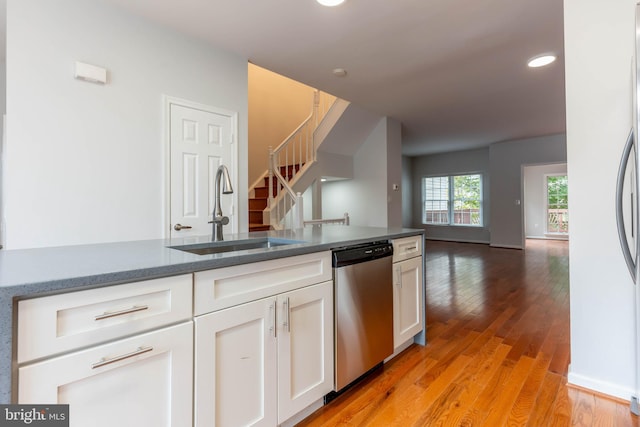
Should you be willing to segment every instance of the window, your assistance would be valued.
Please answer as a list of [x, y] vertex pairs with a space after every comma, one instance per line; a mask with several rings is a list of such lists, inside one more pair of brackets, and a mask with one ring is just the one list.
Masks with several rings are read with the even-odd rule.
[[424, 213], [423, 224], [482, 226], [482, 177], [479, 173], [472, 175], [463, 175], [432, 177], [423, 178]]
[[546, 175], [546, 232], [552, 234], [568, 234], [568, 184], [567, 175]]

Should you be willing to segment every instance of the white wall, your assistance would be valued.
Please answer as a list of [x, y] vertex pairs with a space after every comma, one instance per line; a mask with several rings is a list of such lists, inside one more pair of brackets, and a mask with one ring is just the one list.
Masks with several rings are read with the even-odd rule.
[[413, 175], [412, 158], [404, 155], [402, 158], [402, 226], [408, 228], [413, 227], [413, 190], [414, 186], [412, 181]]
[[631, 125], [632, 88], [630, 70], [635, 38], [634, 15], [635, 0], [564, 0], [568, 167], [571, 221], [570, 257], [571, 363], [568, 379], [570, 383], [589, 388], [628, 400], [633, 392], [635, 372], [634, 355], [634, 288], [624, 263], [617, 237], [614, 204], [616, 176], [622, 150]]
[[525, 236], [528, 238], [546, 238], [545, 232], [546, 216], [546, 180], [545, 176], [551, 174], [567, 174], [567, 168], [566, 163], [558, 164], [532, 165], [523, 167], [524, 189], [524, 194]]
[[387, 180], [386, 184], [387, 200], [387, 226], [392, 227], [401, 227], [403, 223], [403, 200], [402, 195], [405, 190], [402, 183], [402, 150], [401, 125], [399, 121], [393, 119], [387, 118], [386, 122], [387, 130], [387, 152], [386, 156], [387, 160]]
[[[165, 149], [162, 130], [162, 95], [165, 94], [239, 112], [239, 180], [236, 190], [240, 192], [238, 211], [241, 231], [247, 228], [247, 61], [122, 12], [100, 0], [58, 0], [54, 2], [35, 0], [9, 0], [7, 23], [7, 96], [8, 126], [5, 208], [7, 247], [14, 248], [157, 238], [163, 237], [165, 180]], [[104, 86], [73, 80], [74, 61], [81, 61], [105, 67], [109, 70], [109, 82]]]
[[6, 112], [6, 61], [2, 61], [0, 64], [0, 245], [6, 245], [4, 225], [2, 218], [4, 194], [4, 184], [5, 186], [4, 173], [5, 166], [4, 157], [4, 143], [3, 139], [4, 125], [4, 116]]
[[[391, 187], [393, 183], [401, 184], [401, 154], [398, 145], [400, 128], [397, 122], [385, 117], [380, 120], [371, 133], [356, 152], [353, 158], [353, 179], [337, 181], [329, 181], [322, 184], [322, 218], [338, 218], [343, 216], [346, 211], [350, 214], [351, 225], [384, 227], [391, 226], [401, 226], [402, 217], [401, 210], [402, 198], [400, 190], [392, 193]], [[391, 154], [395, 158], [387, 158]]]

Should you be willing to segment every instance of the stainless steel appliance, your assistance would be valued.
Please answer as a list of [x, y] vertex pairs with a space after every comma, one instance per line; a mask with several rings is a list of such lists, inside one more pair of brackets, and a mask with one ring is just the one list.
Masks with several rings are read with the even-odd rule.
[[624, 148], [617, 179], [616, 194], [616, 215], [619, 237], [624, 257], [628, 267], [631, 278], [635, 286], [635, 328], [636, 368], [635, 377], [636, 383], [634, 393], [631, 397], [631, 410], [635, 415], [640, 415], [640, 289], [640, 276], [639, 272], [640, 264], [640, 240], [637, 235], [640, 223], [638, 216], [639, 210], [638, 189], [640, 189], [638, 171], [638, 138], [640, 126], [640, 110], [638, 102], [638, 90], [640, 90], [640, 2], [636, 6], [636, 38], [633, 69], [633, 106], [632, 127]]
[[335, 377], [336, 391], [339, 391], [380, 363], [393, 353], [393, 328], [392, 245], [386, 241], [371, 243], [334, 250], [333, 257], [335, 296]]

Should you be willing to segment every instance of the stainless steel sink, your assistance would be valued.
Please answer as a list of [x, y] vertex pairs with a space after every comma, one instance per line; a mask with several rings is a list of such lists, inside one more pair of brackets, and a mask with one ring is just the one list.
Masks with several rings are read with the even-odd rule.
[[303, 241], [290, 240], [273, 238], [259, 238], [252, 239], [229, 241], [209, 242], [205, 243], [177, 246], [170, 246], [171, 249], [176, 249], [198, 255], [205, 255], [241, 251], [255, 249], [267, 249], [282, 246], [303, 243]]

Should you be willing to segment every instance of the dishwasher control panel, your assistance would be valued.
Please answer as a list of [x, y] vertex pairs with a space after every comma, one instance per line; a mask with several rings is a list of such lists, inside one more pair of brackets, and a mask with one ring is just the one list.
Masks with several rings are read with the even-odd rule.
[[334, 268], [336, 268], [352, 264], [364, 262], [384, 257], [393, 255], [393, 245], [387, 241], [377, 241], [368, 243], [340, 248], [334, 249], [332, 255], [332, 264]]

